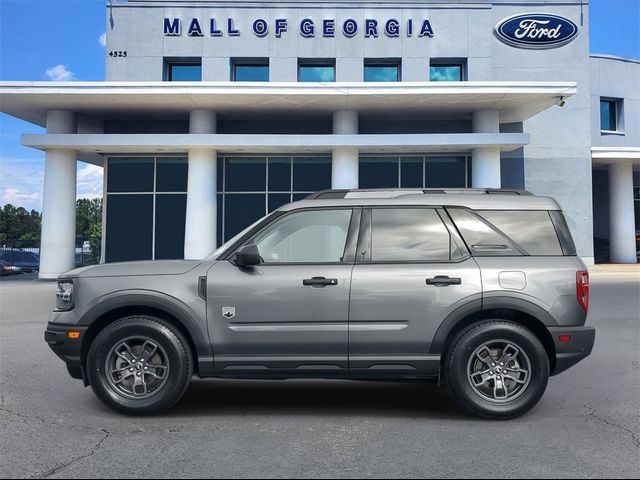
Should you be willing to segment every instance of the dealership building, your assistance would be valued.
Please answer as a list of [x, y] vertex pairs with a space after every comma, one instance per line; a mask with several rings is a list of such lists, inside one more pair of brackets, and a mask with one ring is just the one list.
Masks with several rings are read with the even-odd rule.
[[0, 82], [0, 111], [46, 128], [46, 133], [22, 135], [22, 144], [46, 152], [40, 276], [49, 279], [73, 267], [75, 246], [76, 161], [104, 166], [104, 224], [102, 256], [105, 262], [144, 259], [200, 258], [253, 222], [279, 206], [324, 189], [377, 188], [508, 188], [554, 197], [564, 209], [580, 255], [588, 262], [636, 263], [640, 172], [640, 60], [590, 54], [588, 3], [574, 0], [387, 0], [281, 1], [129, 0], [106, 4], [106, 80], [102, 82]]

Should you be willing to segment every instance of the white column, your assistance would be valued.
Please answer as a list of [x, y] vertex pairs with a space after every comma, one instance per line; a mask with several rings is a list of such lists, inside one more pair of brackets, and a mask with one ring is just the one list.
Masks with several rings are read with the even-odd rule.
[[[472, 188], [501, 188], [501, 182], [500, 151], [499, 147], [489, 146], [485, 147], [476, 148], [472, 150]], [[472, 119], [473, 133], [499, 133], [499, 112], [495, 110], [474, 111]]]
[[[40, 266], [39, 279], [55, 279], [62, 273], [74, 268], [75, 262], [76, 180], [76, 152], [72, 150], [60, 149], [50, 149], [46, 151], [43, 199], [43, 208], [41, 230]], [[61, 111], [48, 111], [47, 118], [47, 133], [70, 134], [76, 133], [76, 117], [73, 112]]]
[[[359, 182], [359, 152], [357, 148], [346, 148], [338, 147], [333, 149], [332, 156], [332, 189], [347, 189], [358, 188]], [[354, 111], [341, 111], [333, 113], [333, 133], [344, 135], [358, 134], [358, 113]]]
[[637, 263], [636, 253], [633, 184], [633, 167], [631, 162], [621, 162], [609, 165], [609, 210], [610, 226], [609, 231], [610, 259], [611, 263]]
[[[188, 177], [184, 257], [188, 259], [201, 259], [215, 250], [217, 234], [217, 151], [210, 148], [193, 148], [188, 151]], [[203, 110], [191, 111], [190, 118], [190, 134], [211, 134], [216, 132], [216, 116], [214, 112]]]

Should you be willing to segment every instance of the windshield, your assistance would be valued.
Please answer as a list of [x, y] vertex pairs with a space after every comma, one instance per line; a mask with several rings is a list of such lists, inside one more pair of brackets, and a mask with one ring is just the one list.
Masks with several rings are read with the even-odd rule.
[[207, 260], [212, 260], [216, 259], [232, 245], [235, 243], [257, 225], [266, 219], [274, 215], [277, 212], [272, 212], [272, 213], [258, 220], [250, 225], [230, 239], [205, 258]]

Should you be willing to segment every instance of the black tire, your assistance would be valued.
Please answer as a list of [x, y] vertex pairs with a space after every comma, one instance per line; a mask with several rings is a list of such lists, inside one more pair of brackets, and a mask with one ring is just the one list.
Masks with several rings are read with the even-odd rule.
[[[485, 418], [494, 419], [511, 419], [524, 414], [536, 405], [545, 391], [549, 376], [549, 360], [545, 349], [540, 341], [531, 331], [515, 323], [499, 320], [487, 320], [469, 327], [460, 333], [452, 343], [445, 359], [445, 376], [446, 382], [457, 404], [468, 413]], [[529, 374], [509, 372], [505, 374], [503, 368], [496, 365], [502, 372], [501, 378], [491, 365], [495, 365], [490, 359], [500, 356], [502, 352], [490, 357], [483, 353], [486, 344], [492, 352], [499, 352], [499, 345], [514, 344], [520, 352], [520, 356], [509, 365], [528, 370]], [[496, 388], [496, 378], [508, 379], [513, 397], [509, 399], [505, 389]], [[472, 374], [485, 369], [492, 370], [488, 374], [484, 372]], [[512, 381], [516, 376], [523, 384]], [[472, 386], [473, 381], [482, 386]], [[506, 394], [507, 398], [499, 398]]]
[[[94, 392], [107, 406], [120, 413], [140, 416], [157, 414], [167, 410], [176, 404], [186, 391], [193, 373], [193, 361], [191, 351], [183, 335], [167, 322], [159, 318], [148, 316], [129, 316], [111, 323], [100, 332], [92, 343], [87, 356], [87, 373], [90, 384]], [[148, 359], [144, 360], [144, 355], [139, 346], [131, 348], [139, 354], [134, 363], [142, 363], [140, 359], [148, 362], [149, 369], [155, 372], [154, 376], [150, 373], [127, 373], [132, 379], [134, 374], [145, 379], [144, 387], [127, 387], [126, 384], [134, 381], [127, 379], [118, 383], [109, 375], [107, 361], [115, 360], [128, 367], [119, 369], [134, 372], [129, 366], [143, 369], [114, 352], [123, 341], [136, 345], [143, 344], [142, 351], [148, 344], [147, 351], [152, 351], [155, 344], [155, 354]], [[141, 392], [128, 393], [129, 388], [146, 392], [144, 397], [134, 398]], [[166, 362], [166, 370], [162, 370], [162, 364]], [[119, 352], [126, 351], [123, 346]], [[155, 358], [157, 365], [152, 365]]]

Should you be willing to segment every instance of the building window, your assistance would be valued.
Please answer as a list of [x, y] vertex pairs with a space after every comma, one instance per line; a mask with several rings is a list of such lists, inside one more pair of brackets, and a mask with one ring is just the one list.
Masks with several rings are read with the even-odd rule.
[[202, 81], [202, 66], [201, 59], [170, 59], [165, 61], [165, 75], [164, 77], [165, 81]]
[[161, 259], [180, 259], [184, 257], [184, 242], [188, 169], [187, 159], [183, 157], [112, 157], [107, 160], [106, 239], [105, 258], [107, 262]]
[[465, 188], [471, 186], [471, 158], [466, 155], [422, 155], [400, 156], [376, 155], [364, 155], [360, 157], [359, 170], [359, 183], [361, 188]]
[[232, 81], [243, 82], [269, 82], [269, 58], [255, 58], [253, 59], [232, 59]]
[[390, 59], [365, 59], [364, 68], [364, 82], [400, 82], [400, 60]]
[[601, 131], [608, 132], [621, 132], [622, 130], [621, 126], [622, 100], [621, 99], [601, 98], [600, 103], [600, 113]]
[[222, 156], [218, 158], [218, 245], [231, 238], [247, 226], [274, 210], [285, 204], [302, 199], [314, 192], [331, 188], [331, 156], [298, 155], [294, 156], [279, 155], [275, 156]]
[[335, 66], [335, 59], [312, 59], [306, 60], [300, 59], [298, 66], [298, 82], [335, 82], [336, 77]]
[[466, 61], [458, 59], [450, 60], [452, 59], [431, 59], [429, 77], [431, 81], [462, 81], [466, 80]]

